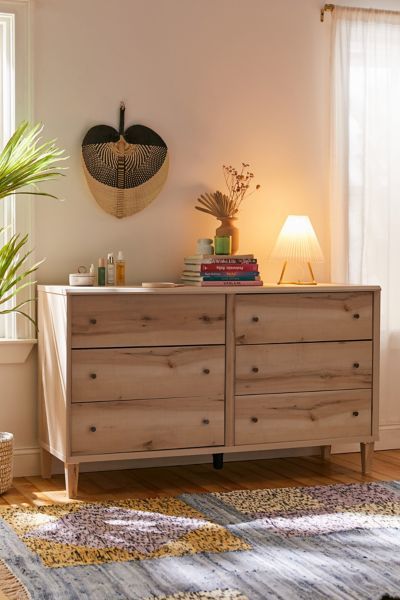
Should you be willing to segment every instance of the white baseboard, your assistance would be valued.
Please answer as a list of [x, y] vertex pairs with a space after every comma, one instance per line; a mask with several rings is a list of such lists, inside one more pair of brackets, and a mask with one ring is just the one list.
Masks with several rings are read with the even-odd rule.
[[[86, 472], [142, 468], [166, 466], [170, 466], [212, 463], [212, 455], [202, 455], [200, 456], [176, 457], [153, 459], [114, 461], [82, 464], [80, 468], [80, 472]], [[258, 452], [226, 454], [224, 457], [224, 462], [236, 461], [303, 456], [309, 456], [319, 454], [319, 448], [297, 448]], [[40, 474], [40, 452], [39, 448], [23, 448], [14, 450], [14, 477], [23, 477], [36, 476]], [[60, 460], [53, 458], [53, 474], [62, 474], [64, 471], [63, 464]]]
[[400, 424], [396, 423], [397, 424], [392, 424], [382, 425], [380, 428], [380, 440], [376, 443], [375, 447], [377, 450], [381, 450], [400, 449]]
[[[208, 463], [212, 462], [211, 454], [203, 456], [195, 456], [174, 458], [133, 460], [125, 461], [115, 461], [83, 464], [80, 468], [82, 472], [141, 468], [179, 465]], [[14, 453], [14, 477], [35, 476], [40, 474], [40, 451], [38, 447], [30, 448], [15, 448]], [[309, 456], [319, 454], [319, 448], [304, 448], [245, 453], [226, 454], [224, 458], [226, 462], [233, 461], [302, 456]], [[380, 441], [375, 444], [375, 450], [400, 449], [400, 424], [389, 424], [380, 426]], [[342, 444], [332, 447], [332, 453], [359, 452], [359, 444]], [[62, 462], [54, 458], [53, 467], [53, 473], [63, 473], [63, 467]]]
[[14, 477], [31, 476], [38, 475], [40, 472], [40, 449], [37, 447], [27, 447], [23, 448], [14, 448], [13, 459], [13, 471]]

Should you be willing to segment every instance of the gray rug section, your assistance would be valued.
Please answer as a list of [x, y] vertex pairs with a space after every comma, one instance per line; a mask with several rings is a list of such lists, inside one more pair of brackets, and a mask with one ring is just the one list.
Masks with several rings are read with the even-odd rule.
[[[219, 589], [237, 590], [252, 600], [378, 600], [385, 593], [395, 596], [400, 594], [400, 531], [396, 529], [355, 530], [311, 537], [297, 537], [285, 538], [265, 531], [259, 521], [253, 521], [209, 494], [180, 496], [183, 500], [197, 509], [210, 519], [221, 524], [251, 544], [252, 549], [248, 551], [195, 555], [176, 558], [167, 558], [52, 569], [43, 566], [39, 558], [30, 552], [9, 527], [0, 518], [0, 555], [26, 586], [34, 600], [144, 600], [185, 592], [195, 592]], [[400, 483], [384, 484], [400, 494]]]

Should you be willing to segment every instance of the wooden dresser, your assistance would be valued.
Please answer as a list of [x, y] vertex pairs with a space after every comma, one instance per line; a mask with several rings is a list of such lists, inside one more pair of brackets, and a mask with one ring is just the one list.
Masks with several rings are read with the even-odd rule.
[[62, 286], [39, 286], [39, 365], [40, 437], [43, 477], [51, 477], [51, 454], [64, 462], [68, 497], [77, 496], [79, 463], [142, 458], [213, 454], [215, 468], [221, 468], [224, 453], [299, 447], [320, 446], [323, 458], [329, 457], [331, 443], [356, 442], [361, 444], [362, 472], [368, 473], [378, 430], [379, 344], [379, 287], [319, 285], [315, 286], [274, 286], [259, 288], [200, 288], [180, 287], [171, 289], [117, 288], [81, 288]]

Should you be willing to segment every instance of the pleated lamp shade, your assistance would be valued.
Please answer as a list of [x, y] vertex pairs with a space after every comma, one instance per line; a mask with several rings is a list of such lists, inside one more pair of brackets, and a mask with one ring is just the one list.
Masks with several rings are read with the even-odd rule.
[[[282, 283], [283, 275], [287, 262], [300, 263], [307, 263], [312, 277], [311, 283], [315, 283], [310, 262], [324, 262], [324, 257], [318, 239], [308, 216], [298, 215], [289, 215], [286, 220], [280, 232], [271, 254], [270, 258], [275, 259], [283, 259], [285, 263], [279, 283]], [[301, 282], [292, 282], [296, 284]]]

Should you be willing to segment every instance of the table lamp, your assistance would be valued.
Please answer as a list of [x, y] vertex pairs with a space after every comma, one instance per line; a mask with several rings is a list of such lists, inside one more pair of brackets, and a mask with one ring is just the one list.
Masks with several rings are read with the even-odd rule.
[[[311, 265], [311, 262], [324, 262], [324, 257], [318, 239], [308, 216], [293, 215], [289, 215], [286, 220], [280, 232], [271, 254], [270, 258], [284, 260], [284, 263], [278, 284], [282, 284], [287, 283], [303, 285], [317, 285]], [[283, 281], [283, 278], [288, 262], [299, 263], [307, 263], [311, 277], [311, 281], [304, 282], [300, 281], [293, 282]]]

